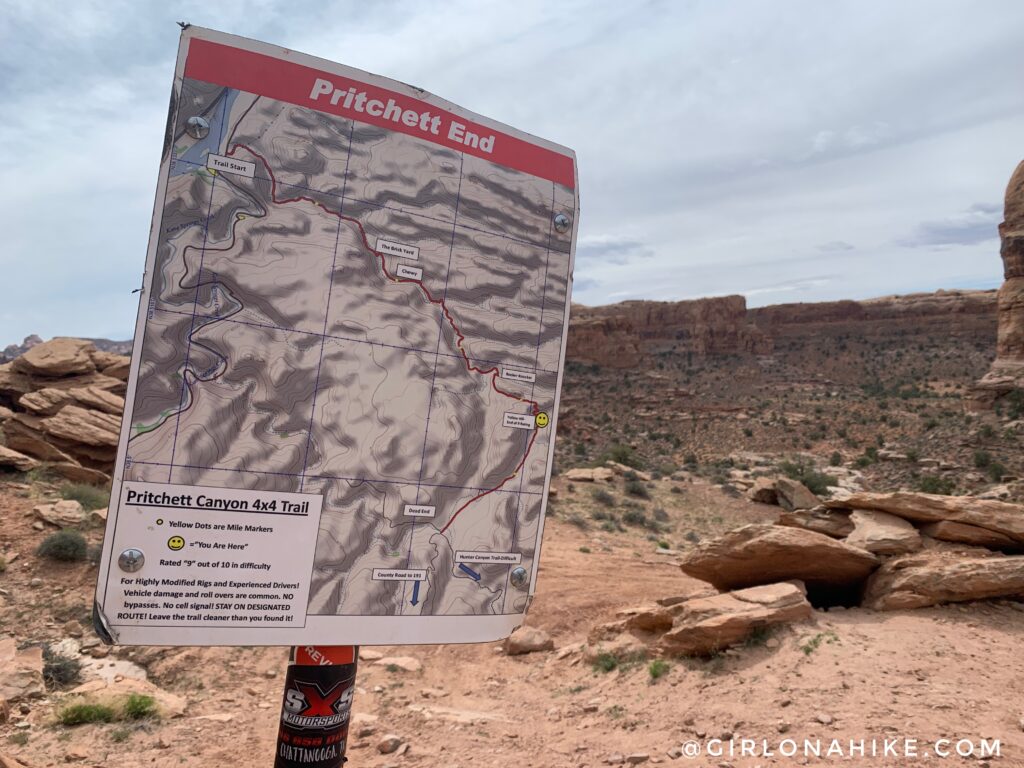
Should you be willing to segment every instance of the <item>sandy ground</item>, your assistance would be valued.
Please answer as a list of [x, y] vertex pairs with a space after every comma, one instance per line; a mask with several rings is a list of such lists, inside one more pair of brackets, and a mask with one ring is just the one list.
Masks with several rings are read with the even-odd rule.
[[[677, 660], [663, 677], [653, 681], [646, 663], [628, 664], [609, 672], [595, 671], [574, 648], [595, 624], [612, 618], [616, 610], [698, 588], [640, 532], [606, 533], [567, 524], [564, 483], [558, 519], [549, 520], [536, 599], [527, 623], [546, 629], [555, 639], [556, 651], [509, 658], [497, 645], [365, 649], [388, 655], [412, 656], [423, 663], [422, 673], [407, 673], [366, 661], [360, 668], [349, 766], [546, 767], [603, 765], [616, 755], [638, 761], [698, 766], [869, 765], [978, 765], [982, 739], [999, 740], [999, 756], [980, 764], [1024, 767], [1024, 605], [1007, 601], [884, 614], [855, 609], [816, 612], [812, 622], [781, 629], [763, 641], [705, 660]], [[271, 765], [286, 654], [281, 648], [119, 649], [110, 657], [142, 661], [154, 683], [189, 700], [184, 717], [138, 724], [94, 724], [68, 728], [54, 723], [59, 693], [33, 702], [26, 715], [14, 704], [12, 721], [0, 725], [0, 751], [29, 765], [175, 766]], [[0, 633], [15, 635], [20, 643], [60, 640], [68, 619], [85, 620], [91, 601], [96, 569], [88, 564], [58, 565], [38, 560], [32, 552], [46, 533], [31, 529], [31, 491], [0, 484], [0, 550], [20, 555], [0, 577]], [[708, 486], [694, 485], [670, 500], [676, 534], [692, 530], [696, 519], [721, 527], [766, 517], [766, 508], [726, 496]], [[375, 745], [385, 733], [395, 733], [410, 745], [405, 755], [380, 755]], [[866, 757], [824, 757], [833, 738], [848, 752], [850, 740], [865, 740]], [[743, 756], [739, 739], [763, 740], [774, 755]], [[900, 757], [870, 757], [873, 739], [881, 751], [886, 740], [900, 745]], [[670, 757], [670, 750], [691, 741], [701, 749], [699, 757]], [[821, 740], [823, 757], [803, 756], [803, 740]], [[958, 739], [973, 741], [975, 757], [955, 757]], [[943, 759], [934, 755], [938, 739], [950, 739], [953, 757]], [[801, 748], [793, 758], [778, 754], [789, 738]], [[918, 758], [903, 757], [904, 739], [915, 741]], [[706, 754], [719, 744], [713, 739], [725, 739], [722, 756]], [[98, 543], [101, 531], [93, 528], [88, 537]]]

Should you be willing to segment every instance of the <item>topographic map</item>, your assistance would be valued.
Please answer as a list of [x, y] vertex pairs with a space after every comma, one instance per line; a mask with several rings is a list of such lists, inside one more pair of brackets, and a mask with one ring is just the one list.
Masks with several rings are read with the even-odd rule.
[[[356, 617], [520, 616], [529, 605], [541, 537], [568, 312], [577, 202], [572, 152], [542, 149], [569, 161], [569, 175], [549, 179], [489, 158], [485, 133], [463, 135], [427, 118], [377, 116], [374, 102], [363, 99], [366, 121], [332, 112], [325, 79], [297, 79], [295, 103], [230, 85], [232, 66], [210, 82], [186, 59], [168, 132], [165, 191], [156, 213], [124, 439], [120, 481], [317, 494], [323, 502], [309, 585], [308, 615]], [[413, 89], [378, 79], [402, 94], [405, 106], [419, 98], [418, 114], [458, 115], [457, 108]], [[241, 51], [204, 40], [206, 59]], [[493, 146], [514, 138], [505, 126], [487, 133]], [[519, 623], [507, 620], [500, 635]]]

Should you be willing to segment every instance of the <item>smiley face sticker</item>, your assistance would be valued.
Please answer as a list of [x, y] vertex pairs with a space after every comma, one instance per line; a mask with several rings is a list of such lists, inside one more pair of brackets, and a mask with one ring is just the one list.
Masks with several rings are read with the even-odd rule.
[[543, 428], [547, 427], [550, 421], [549, 415], [545, 412], [541, 412], [536, 415], [535, 420], [536, 426], [539, 428]]
[[173, 551], [179, 551], [184, 548], [186, 542], [183, 537], [175, 535], [169, 538], [167, 544], [169, 549]]

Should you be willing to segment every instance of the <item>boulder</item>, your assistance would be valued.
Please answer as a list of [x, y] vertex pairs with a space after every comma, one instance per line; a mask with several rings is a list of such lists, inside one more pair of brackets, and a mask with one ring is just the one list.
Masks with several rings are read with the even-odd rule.
[[880, 510], [917, 523], [927, 523], [949, 521], [973, 525], [1003, 534], [1019, 542], [1024, 542], [1024, 506], [1016, 504], [992, 500], [984, 500], [973, 497], [958, 497], [920, 493], [904, 492], [882, 493], [859, 492], [840, 502], [828, 502], [827, 506], [839, 505], [846, 508]]
[[105, 376], [115, 378], [127, 382], [130, 372], [131, 358], [123, 356], [121, 360], [101, 369], [101, 373]]
[[586, 482], [609, 481], [613, 480], [615, 474], [611, 469], [604, 467], [596, 468], [576, 468], [568, 470], [565, 474], [565, 478], [569, 481], [576, 482]]
[[753, 486], [747, 490], [747, 497], [752, 501], [776, 506], [779, 502], [775, 478], [759, 477], [754, 480]]
[[22, 763], [13, 757], [4, 753], [0, 753], [0, 768], [29, 768], [23, 763]]
[[803, 509], [811, 509], [820, 505], [821, 501], [805, 486], [801, 483], [786, 477], [781, 477], [776, 479], [776, 488], [779, 504], [788, 511]]
[[915, 527], [905, 519], [883, 512], [871, 510], [854, 510], [850, 517], [855, 529], [845, 539], [846, 544], [880, 555], [899, 555], [917, 551], [922, 547], [921, 536]]
[[750, 588], [704, 598], [697, 598], [683, 603], [673, 628], [662, 637], [659, 646], [665, 654], [675, 656], [705, 656], [745, 640], [756, 629], [776, 624], [806, 620], [812, 616], [812, 608], [801, 588], [794, 583], [779, 583]]
[[868, 580], [863, 602], [864, 607], [882, 611], [924, 607], [938, 604], [1024, 595], [1024, 556], [1004, 557], [1000, 556], [968, 557], [948, 552], [931, 551], [893, 559], [885, 564]]
[[636, 479], [647, 482], [652, 480], [652, 474], [642, 471], [621, 463], [610, 460], [606, 462], [606, 467], [610, 468], [616, 473], [622, 475], [635, 475]]
[[10, 420], [4, 423], [4, 439], [8, 447], [43, 461], [73, 462], [75, 461], [70, 455], [46, 441], [40, 418], [25, 413], [16, 413]]
[[109, 485], [111, 481], [111, 476], [103, 471], [81, 466], [75, 462], [60, 462], [47, 465], [48, 471], [72, 482], [103, 486]]
[[114, 415], [96, 412], [72, 405], [67, 405], [53, 416], [43, 419], [42, 426], [47, 435], [52, 435], [65, 440], [88, 446], [116, 447], [119, 438], [120, 418]]
[[27, 472], [39, 466], [39, 462], [34, 459], [19, 452], [4, 446], [0, 446], [0, 467], [9, 468], [22, 472]]
[[0, 699], [13, 703], [44, 696], [43, 665], [42, 648], [34, 646], [19, 650], [13, 637], [0, 637]]
[[35, 376], [56, 377], [93, 372], [97, 369], [90, 354], [96, 350], [91, 342], [79, 339], [65, 338], [56, 338], [50, 341], [34, 346], [13, 361], [12, 365], [15, 371], [25, 374]]
[[505, 640], [504, 647], [506, 655], [521, 655], [536, 652], [554, 650], [554, 643], [551, 637], [543, 630], [533, 627], [522, 626]]
[[941, 521], [934, 523], [930, 523], [921, 527], [921, 533], [941, 541], [960, 543], [1000, 550], [1007, 549], [1022, 549], [1022, 544], [1003, 534], [976, 526], [950, 521]]
[[709, 583], [722, 590], [736, 589], [796, 579], [814, 586], [848, 586], [864, 580], [879, 564], [877, 557], [871, 553], [836, 540], [824, 534], [802, 529], [770, 525], [747, 525], [726, 534], [719, 538], [702, 544], [687, 554], [681, 566], [682, 571], [687, 575]]
[[851, 520], [849, 511], [820, 506], [809, 510], [781, 511], [777, 520], [778, 525], [805, 529], [824, 534], [834, 538], [844, 538], [854, 531], [854, 524]]
[[74, 500], [62, 500], [52, 504], [38, 505], [33, 508], [33, 514], [38, 518], [50, 524], [61, 528], [78, 526], [85, 520], [86, 514], [79, 502]]
[[0, 395], [10, 399], [15, 400], [37, 388], [30, 377], [13, 369], [13, 363], [8, 363], [0, 366]]

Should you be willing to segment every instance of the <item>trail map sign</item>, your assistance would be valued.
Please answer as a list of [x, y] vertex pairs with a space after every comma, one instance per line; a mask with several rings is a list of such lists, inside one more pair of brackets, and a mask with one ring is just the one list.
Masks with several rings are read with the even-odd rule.
[[578, 205], [574, 152], [471, 113], [416, 88], [270, 45], [191, 27], [182, 36], [148, 254], [128, 394], [97, 594], [97, 622], [116, 642], [150, 644], [378, 644], [486, 641], [506, 636], [520, 622], [534, 591], [550, 473], [567, 325]]

